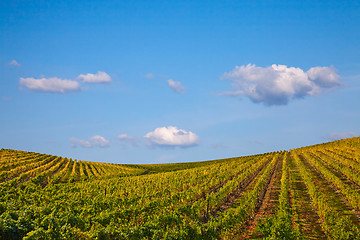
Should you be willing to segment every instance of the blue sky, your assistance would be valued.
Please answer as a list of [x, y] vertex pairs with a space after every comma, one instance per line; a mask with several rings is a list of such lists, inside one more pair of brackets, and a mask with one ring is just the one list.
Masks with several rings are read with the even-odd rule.
[[197, 161], [246, 155], [299, 147], [346, 137], [359, 136], [360, 132], [360, 1], [104, 1], [1, 1], [0, 6], [0, 147], [52, 154], [84, 160], [119, 163], [151, 163]]

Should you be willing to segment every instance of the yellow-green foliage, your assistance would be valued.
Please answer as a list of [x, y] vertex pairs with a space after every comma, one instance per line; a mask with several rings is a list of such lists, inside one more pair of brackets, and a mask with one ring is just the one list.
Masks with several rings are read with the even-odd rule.
[[246, 236], [246, 228], [261, 204], [262, 197], [269, 186], [271, 177], [276, 170], [281, 178], [278, 182], [279, 193], [273, 214], [265, 217], [258, 226], [265, 239], [296, 239], [307, 236], [297, 219], [302, 207], [291, 205], [297, 202], [296, 196], [292, 196], [293, 173], [294, 167], [304, 183], [314, 211], [322, 219], [319, 223], [324, 234], [330, 239], [360, 239], [359, 222], [351, 210], [359, 210], [360, 202], [358, 187], [360, 183], [359, 174], [360, 138], [354, 138], [291, 150], [235, 158], [189, 163], [127, 165], [103, 163], [76, 160], [43, 154], [5, 149], [0, 149], [0, 239], [202, 239], [238, 239]]

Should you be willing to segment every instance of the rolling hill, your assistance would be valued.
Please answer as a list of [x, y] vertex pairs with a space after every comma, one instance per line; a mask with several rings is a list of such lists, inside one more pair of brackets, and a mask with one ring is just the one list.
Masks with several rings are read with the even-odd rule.
[[357, 137], [285, 151], [281, 151], [248, 156], [200, 162], [164, 164], [113, 164], [74, 160], [51, 155], [7, 149], [0, 149], [0, 239], [261, 239], [360, 239], [360, 138]]

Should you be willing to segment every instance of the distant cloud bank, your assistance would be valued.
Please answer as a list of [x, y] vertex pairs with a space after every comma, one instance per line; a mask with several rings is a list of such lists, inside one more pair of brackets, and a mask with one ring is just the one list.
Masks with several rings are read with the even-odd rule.
[[75, 147], [80, 146], [85, 148], [102, 147], [106, 147], [110, 145], [110, 142], [106, 139], [103, 137], [99, 135], [96, 135], [86, 140], [74, 138], [70, 138], [70, 142], [72, 147]]
[[194, 133], [193, 132], [180, 129], [174, 126], [171, 126], [167, 127], [163, 127], [157, 128], [153, 131], [146, 134], [144, 137], [149, 142], [150, 146], [171, 147], [190, 147], [195, 146], [200, 144], [200, 140], [198, 136]]
[[182, 86], [181, 82], [172, 80], [173, 79], [170, 79], [167, 81], [169, 86], [174, 92], [183, 94], [185, 92], [185, 88]]
[[[147, 147], [161, 147], [173, 149], [176, 147], [184, 148], [196, 146], [200, 144], [200, 140], [198, 136], [194, 133], [190, 131], [183, 130], [173, 126], [169, 126], [167, 127], [163, 127], [157, 128], [153, 131], [147, 133], [143, 138], [139, 138], [124, 133], [120, 134], [116, 137], [121, 143], [123, 148], [126, 148], [127, 145], [131, 145], [134, 147], [140, 147], [145, 139]], [[70, 139], [70, 143], [73, 148], [78, 147], [78, 146], [86, 148], [102, 147], [106, 147], [110, 145], [110, 141], [99, 135], [96, 135], [86, 140], [72, 137]]]
[[58, 77], [54, 77], [52, 78], [42, 78], [38, 79], [32, 78], [20, 78], [20, 85], [26, 87], [31, 90], [47, 92], [62, 93], [66, 93], [72, 91], [76, 91], [80, 90], [80, 84], [76, 81], [64, 79], [56, 78]]
[[360, 135], [354, 132], [336, 132], [338, 133], [333, 132], [335, 133], [330, 133], [329, 135], [324, 138], [331, 141], [338, 140], [347, 138], [351, 138], [359, 136]]
[[256, 103], [262, 103], [266, 105], [286, 105], [290, 100], [304, 97], [308, 95], [312, 96], [320, 94], [324, 92], [332, 90], [341, 85], [336, 69], [332, 67], [312, 67], [306, 72], [299, 68], [292, 67], [288, 67], [285, 65], [278, 65], [274, 64], [268, 67], [259, 67], [254, 64], [249, 64], [247, 65], [237, 66], [231, 71], [223, 74], [223, 78], [232, 80], [232, 91], [224, 92], [220, 93], [220, 95], [236, 96], [245, 96]]

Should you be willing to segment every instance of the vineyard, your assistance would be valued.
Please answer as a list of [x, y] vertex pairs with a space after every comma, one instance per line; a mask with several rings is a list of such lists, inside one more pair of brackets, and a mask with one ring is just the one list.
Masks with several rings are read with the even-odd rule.
[[360, 137], [342, 140], [285, 151], [201, 162], [169, 164], [134, 165], [112, 164], [81, 161], [44, 154], [6, 149], [0, 149], [0, 239], [262, 239], [360, 239]]

